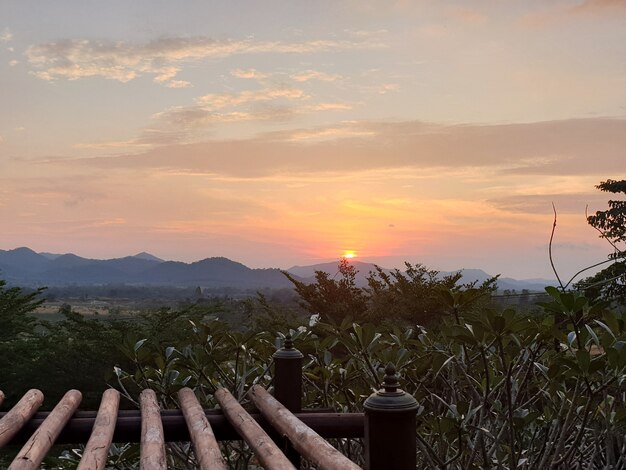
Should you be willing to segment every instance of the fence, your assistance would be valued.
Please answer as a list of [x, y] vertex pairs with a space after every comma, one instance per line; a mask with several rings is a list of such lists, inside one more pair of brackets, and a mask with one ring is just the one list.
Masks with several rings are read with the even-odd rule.
[[[53, 444], [86, 444], [79, 470], [103, 469], [111, 442], [140, 442], [140, 468], [147, 470], [166, 468], [165, 442], [192, 441], [199, 469], [226, 469], [217, 441], [243, 439], [252, 450], [263, 467], [272, 470], [299, 468], [301, 456], [319, 469], [360, 469], [325, 441], [330, 438], [364, 438], [365, 468], [371, 470], [387, 469], [407, 470], [416, 468], [416, 413], [418, 406], [414, 398], [400, 389], [394, 367], [390, 365], [386, 368], [382, 388], [364, 401], [364, 413], [331, 413], [302, 409], [302, 356], [288, 336], [284, 347], [274, 353], [274, 397], [257, 384], [248, 393], [258, 412], [248, 414], [226, 389], [220, 389], [214, 394], [222, 410], [203, 410], [191, 389], [182, 389], [179, 393], [180, 410], [160, 410], [153, 390], [144, 390], [140, 397], [140, 410], [119, 410], [119, 393], [111, 389], [104, 392], [99, 411], [77, 411], [82, 396], [78, 390], [70, 390], [51, 412], [36, 412], [43, 401], [43, 393], [30, 389], [10, 411], [0, 413], [0, 445], [23, 445], [9, 470], [29, 470], [38, 468]], [[4, 396], [0, 391], [0, 405]]]

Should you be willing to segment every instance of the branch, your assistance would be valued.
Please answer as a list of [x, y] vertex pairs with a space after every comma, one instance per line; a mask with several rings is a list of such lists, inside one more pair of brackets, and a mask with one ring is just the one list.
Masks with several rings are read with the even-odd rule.
[[[600, 233], [601, 238], [604, 238], [615, 250], [621, 254], [624, 254], [624, 251], [619, 249], [614, 242], [611, 241], [603, 230], [591, 224], [590, 224], [592, 227]], [[589, 216], [588, 215], [588, 206], [587, 204], [585, 211], [585, 215], [588, 221]]]
[[549, 244], [549, 257], [551, 266], [554, 273], [560, 286], [564, 292], [565, 288], [562, 283], [557, 271], [554, 265], [552, 254], [552, 245], [555, 232], [557, 223], [557, 214], [556, 209], [554, 203], [552, 203], [554, 214], [554, 219]]
[[584, 272], [588, 270], [599, 266], [608, 263], [616, 261], [612, 259], [608, 259], [603, 261], [602, 261], [586, 267], [582, 269], [572, 276], [572, 277], [565, 285], [566, 288], [577, 276]]

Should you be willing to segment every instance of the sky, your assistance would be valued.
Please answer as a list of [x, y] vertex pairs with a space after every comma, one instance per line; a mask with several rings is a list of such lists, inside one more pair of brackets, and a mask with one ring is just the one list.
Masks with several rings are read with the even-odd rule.
[[73, 253], [90, 258], [114, 258], [147, 251], [164, 259], [191, 261], [221, 255], [254, 267], [287, 267], [335, 260], [348, 251], [385, 267], [401, 267], [405, 261], [443, 270], [474, 268], [515, 278], [553, 278], [547, 249], [556, 207], [557, 225], [553, 245], [554, 262], [562, 279], [605, 257], [611, 249], [586, 222], [585, 213], [604, 209], [609, 196], [594, 188], [601, 180], [626, 178], [626, 0], [468, 0], [186, 1], [145, 0], [71, 1], [0, 0], [0, 250], [26, 246], [40, 252]]

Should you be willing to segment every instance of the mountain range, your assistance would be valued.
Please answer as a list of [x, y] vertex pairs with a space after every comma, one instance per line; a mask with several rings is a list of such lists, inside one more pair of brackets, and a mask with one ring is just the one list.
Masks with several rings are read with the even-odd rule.
[[[73, 254], [38, 253], [25, 247], [8, 250], [0, 250], [0, 278], [14, 284], [28, 286], [47, 286], [121, 284], [177, 286], [201, 286], [207, 288], [236, 288], [240, 289], [279, 288], [289, 288], [293, 286], [280, 269], [273, 268], [261, 269], [252, 269], [238, 262], [222, 257], [213, 257], [190, 263], [163, 260], [146, 252], [127, 257], [104, 260], [84, 258]], [[337, 262], [295, 267], [286, 270], [300, 281], [313, 281], [316, 271], [324, 271], [333, 276], [339, 271]], [[539, 280], [518, 280], [501, 277], [498, 281], [498, 289], [541, 290], [551, 281]], [[368, 272], [376, 270], [374, 264], [351, 260], [351, 264], [358, 270], [356, 281], [359, 286], [366, 285]], [[463, 269], [461, 282], [484, 281], [492, 276], [479, 269]], [[451, 274], [443, 271], [440, 275]]]

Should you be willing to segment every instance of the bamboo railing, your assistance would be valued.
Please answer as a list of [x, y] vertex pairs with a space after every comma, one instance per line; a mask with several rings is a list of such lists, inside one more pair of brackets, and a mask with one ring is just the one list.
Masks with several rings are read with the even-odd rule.
[[[98, 411], [77, 411], [83, 395], [77, 390], [69, 390], [51, 412], [37, 412], [44, 399], [43, 392], [31, 389], [7, 412], [0, 412], [0, 448], [6, 445], [23, 446], [7, 469], [12, 470], [36, 470], [55, 443], [86, 444], [77, 470], [104, 470], [108, 455], [112, 442], [140, 442], [140, 469], [145, 470], [167, 470], [166, 442], [192, 441], [199, 470], [226, 470], [227, 466], [221, 454], [218, 440], [244, 440], [264, 468], [271, 470], [292, 470], [300, 466], [300, 455], [319, 470], [357, 470], [361, 468], [331, 446], [325, 438], [365, 438], [365, 460], [367, 470], [387, 469], [406, 470], [415, 469], [415, 400], [397, 388], [395, 369], [388, 366], [384, 389], [370, 396], [364, 405], [365, 413], [334, 413], [307, 411], [301, 412], [301, 397], [292, 393], [301, 391], [301, 386], [291, 387], [292, 383], [302, 384], [302, 355], [287, 341], [287, 347], [274, 354], [275, 374], [283, 375], [274, 379], [274, 397], [258, 385], [251, 386], [247, 394], [260, 413], [247, 411], [225, 388], [218, 389], [214, 395], [222, 410], [204, 410], [190, 388], [182, 388], [178, 394], [180, 410], [160, 410], [155, 391], [147, 389], [140, 393], [140, 411], [119, 410], [120, 393], [112, 389], [105, 391]], [[0, 406], [6, 396], [0, 390]]]

